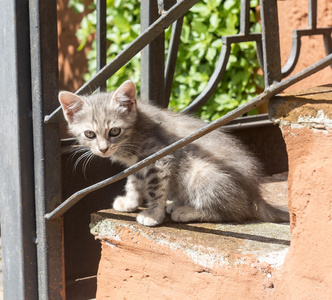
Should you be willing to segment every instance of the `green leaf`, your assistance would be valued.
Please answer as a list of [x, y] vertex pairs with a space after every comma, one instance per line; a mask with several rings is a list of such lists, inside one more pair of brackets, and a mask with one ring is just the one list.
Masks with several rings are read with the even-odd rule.
[[250, 0], [250, 7], [253, 8], [257, 7], [259, 4], [259, 0]]
[[221, 21], [221, 20], [218, 14], [216, 13], [215, 13], [211, 15], [209, 21], [210, 21], [211, 29], [215, 29], [214, 30], [218, 28]]
[[120, 31], [125, 32], [130, 30], [130, 25], [126, 18], [121, 14], [117, 13], [116, 15], [115, 13], [114, 20], [115, 26], [117, 26]]
[[188, 43], [190, 39], [189, 40], [190, 36], [190, 27], [188, 25], [184, 24], [182, 29], [181, 36], [181, 42], [184, 43]]
[[225, 27], [224, 28], [220, 28], [216, 30], [216, 31], [218, 35], [218, 36], [222, 36], [233, 35], [237, 33], [237, 30], [233, 28], [229, 28]]
[[227, 18], [226, 20], [226, 24], [227, 28], [233, 29], [233, 28], [235, 29], [238, 22], [238, 16], [236, 14], [232, 14], [230, 13]]
[[201, 3], [197, 3], [197, 4], [193, 6], [190, 10], [191, 12], [196, 13], [204, 17], [209, 16], [211, 12], [210, 10], [205, 4]]
[[199, 34], [201, 34], [207, 32], [207, 27], [204, 23], [197, 19], [195, 19], [194, 21], [193, 19], [191, 26], [192, 24], [192, 29], [198, 33]]
[[223, 6], [225, 10], [229, 10], [234, 6], [237, 4], [235, 0], [227, 0], [225, 1]]
[[215, 58], [217, 53], [217, 49], [215, 48], [211, 48], [213, 47], [209, 48], [208, 49], [206, 56], [206, 59], [209, 61], [213, 61]]
[[216, 39], [218, 40], [214, 40], [211, 44], [211, 47], [218, 49], [220, 49], [222, 46], [222, 40], [220, 39]]

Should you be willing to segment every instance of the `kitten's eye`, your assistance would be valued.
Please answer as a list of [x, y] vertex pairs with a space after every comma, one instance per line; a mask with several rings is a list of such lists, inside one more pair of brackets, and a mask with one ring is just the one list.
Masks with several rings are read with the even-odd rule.
[[92, 131], [87, 130], [87, 131], [84, 132], [84, 133], [87, 138], [92, 139], [96, 137], [96, 134]]
[[113, 127], [115, 128], [111, 128], [109, 132], [109, 136], [114, 137], [118, 136], [121, 132], [121, 128], [117, 127]]

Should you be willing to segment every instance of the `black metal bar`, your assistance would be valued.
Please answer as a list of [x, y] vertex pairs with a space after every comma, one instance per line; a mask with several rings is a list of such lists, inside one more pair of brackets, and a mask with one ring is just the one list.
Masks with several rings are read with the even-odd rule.
[[[106, 25], [106, 0], [97, 0], [97, 29], [96, 27], [97, 35], [97, 72], [101, 70], [106, 64], [107, 54], [106, 56], [107, 41], [106, 34], [107, 30]], [[100, 92], [105, 91], [106, 91], [106, 81], [100, 85], [99, 90]]]
[[297, 32], [300, 37], [306, 36], [323, 35], [331, 35], [332, 31], [332, 27], [325, 27], [325, 28], [307, 29], [296, 29]]
[[183, 17], [182, 17], [176, 21], [172, 26], [172, 30], [170, 42], [168, 52], [165, 71], [165, 101], [168, 107], [171, 92], [174, 75], [176, 64], [178, 49], [179, 47], [182, 28], [183, 22]]
[[94, 191], [116, 182], [134, 173], [148, 165], [165, 156], [190, 143], [242, 115], [252, 109], [260, 105], [285, 89], [299, 81], [311, 75], [328, 66], [332, 63], [332, 53], [330, 55], [302, 71], [281, 82], [270, 85], [263, 93], [215, 121], [210, 123], [197, 131], [161, 150], [112, 177], [81, 190], [75, 193], [55, 209], [51, 212], [45, 215], [46, 219], [52, 220], [60, 217], [69, 209], [85, 196]]
[[[126, 48], [119, 54], [97, 74], [81, 87], [76, 93], [79, 94], [87, 94], [92, 92], [97, 89], [100, 85], [117, 71], [126, 63], [147, 45], [157, 37], [169, 26], [182, 16], [195, 4], [200, 0], [183, 0], [178, 2], [167, 12], [159, 18], [150, 26]], [[59, 107], [48, 115], [45, 116], [45, 122], [48, 123], [58, 122], [63, 117], [61, 107]]]
[[286, 63], [282, 69], [282, 77], [285, 77], [289, 75], [294, 70], [299, 58], [301, 45], [301, 38], [299, 38], [298, 32], [297, 30], [293, 30], [292, 44], [291, 51], [290, 55], [286, 62]]
[[331, 33], [329, 34], [323, 35], [324, 42], [324, 46], [326, 55], [331, 54], [332, 52], [332, 36], [331, 38], [332, 31], [332, 27], [331, 29]]
[[264, 58], [263, 67], [265, 83], [265, 88], [267, 88], [275, 82], [280, 82], [282, 78], [281, 73], [280, 43], [279, 42], [279, 29], [278, 20], [277, 1], [275, 0], [260, 0], [261, 11], [262, 31], [262, 36], [263, 60]]
[[260, 68], [263, 69], [264, 67], [263, 50], [262, 44], [262, 40], [258, 41], [256, 41], [256, 45], [257, 57]]
[[250, 0], [241, 0], [241, 4], [240, 23], [240, 31], [239, 33], [243, 35], [248, 35], [250, 30]]
[[316, 29], [317, 25], [317, 0], [308, 0], [308, 28], [315, 29]]
[[[141, 74], [140, 85], [141, 83], [140, 99], [144, 101], [153, 103], [160, 107], [166, 107], [164, 93], [164, 60], [165, 46], [164, 32], [163, 32], [158, 36], [141, 51]], [[141, 30], [142, 32], [148, 28], [151, 24], [157, 20], [159, 16], [158, 9], [158, 4], [156, 0], [147, 0], [145, 1], [141, 1]]]
[[57, 5], [56, 0], [29, 0], [30, 16], [31, 60], [32, 94], [32, 103], [34, 151], [35, 185], [35, 197], [37, 240], [38, 284], [38, 299], [65, 299], [64, 257], [63, 246], [63, 218], [50, 222], [44, 218], [45, 213], [55, 208], [62, 202], [61, 187], [61, 156], [59, 124], [45, 124], [43, 119], [46, 114], [52, 112], [58, 105], [57, 95], [58, 91], [57, 14]]
[[1, 222], [1, 235], [3, 270], [2, 278], [3, 284], [3, 299], [13, 299], [17, 300], [32, 299], [37, 299], [38, 295], [35, 235], [34, 192], [33, 143], [31, 109], [30, 56], [29, 23], [29, 7], [27, 1], [2, 1], [2, 11], [0, 21], [0, 89], [1, 93], [0, 102], [0, 118], [1, 122], [0, 139], [0, 200]]

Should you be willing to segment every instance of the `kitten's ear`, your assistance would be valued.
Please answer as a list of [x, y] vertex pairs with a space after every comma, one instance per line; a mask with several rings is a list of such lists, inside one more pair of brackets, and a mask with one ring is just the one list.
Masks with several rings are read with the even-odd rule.
[[129, 112], [136, 109], [136, 88], [135, 84], [131, 80], [127, 80], [116, 90], [112, 97], [111, 101], [114, 101], [121, 106], [126, 108]]
[[82, 108], [84, 101], [78, 96], [70, 92], [63, 91], [59, 93], [59, 100], [63, 110], [64, 115], [66, 120], [70, 123], [73, 121], [75, 113], [77, 113]]

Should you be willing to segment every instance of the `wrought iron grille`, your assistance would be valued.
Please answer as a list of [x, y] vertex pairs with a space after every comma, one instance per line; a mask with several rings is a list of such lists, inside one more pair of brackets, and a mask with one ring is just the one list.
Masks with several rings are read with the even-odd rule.
[[[222, 47], [216, 67], [207, 85], [200, 95], [189, 104], [182, 112], [195, 112], [208, 101], [222, 79], [229, 59], [232, 44], [253, 41], [257, 43], [257, 55], [265, 77], [265, 91], [257, 97], [201, 129], [143, 160], [115, 176], [77, 192], [52, 211], [46, 215], [46, 219], [52, 219], [60, 216], [87, 194], [124, 178], [132, 174], [164, 156], [169, 154], [229, 122], [261, 104], [295, 83], [317, 71], [331, 64], [332, 42], [332, 28], [316, 28], [317, 12], [317, 0], [309, 0], [308, 29], [294, 30], [293, 37], [293, 48], [285, 66], [281, 67], [278, 29], [278, 17], [277, 6], [272, 4], [268, 1], [260, 1], [263, 33], [249, 33], [250, 23], [249, 17], [250, 9], [250, 0], [241, 0], [240, 30], [237, 35], [222, 36]], [[158, 38], [163, 32], [165, 28], [173, 24], [170, 47], [165, 70], [165, 77], [158, 74], [160, 79], [165, 82], [163, 88], [165, 98], [161, 100], [163, 105], [168, 106], [169, 98], [175, 67], [184, 13], [198, 1], [181, 1], [175, 4], [170, 1], [158, 1], [159, 11], [164, 11], [164, 7], [170, 7], [168, 11], [163, 13], [160, 17], [142, 32], [142, 34], [106, 66], [106, 15], [102, 13], [106, 11], [106, 0], [99, 0], [97, 4], [98, 17], [97, 26], [97, 51], [100, 56], [97, 68], [99, 72], [75, 93], [80, 94], [85, 94], [93, 91], [100, 87], [105, 87], [105, 81], [117, 71], [146, 46], [154, 40], [150, 37]], [[282, 78], [288, 76], [294, 69], [298, 59], [301, 47], [301, 37], [307, 35], [318, 35], [323, 34], [326, 54], [328, 57], [300, 73], [293, 76], [282, 82]], [[45, 123], [54, 122], [61, 117], [61, 107], [45, 118]], [[156, 9], [158, 3], [152, 0], [148, 9], [142, 10], [142, 19], [145, 19], [144, 11]], [[152, 85], [149, 79], [151, 73], [142, 74], [143, 81], [148, 82], [146, 89], [150, 89]], [[156, 54], [163, 57], [159, 50]], [[146, 90], [142, 93], [150, 94]], [[153, 60], [147, 63], [153, 64]], [[157, 97], [160, 98], [160, 90]]]
[[[259, 61], [264, 72], [265, 91], [255, 98], [219, 119], [120, 173], [99, 183], [77, 192], [65, 201], [61, 200], [61, 182], [59, 121], [63, 117], [56, 98], [58, 93], [56, 0], [4, 0], [0, 21], [1, 64], [0, 87], [2, 93], [0, 118], [10, 125], [10, 129], [1, 131], [1, 139], [13, 147], [1, 147], [1, 203], [2, 242], [4, 265], [4, 299], [65, 299], [65, 289], [63, 237], [63, 220], [61, 216], [87, 194], [117, 181], [240, 116], [274, 96], [293, 84], [332, 64], [332, 28], [317, 28], [317, 0], [309, 0], [308, 15], [308, 29], [294, 30], [292, 52], [285, 66], [281, 67], [277, 6], [276, 0], [260, 0], [262, 27], [262, 34], [253, 34], [249, 32], [249, 0], [241, 0], [240, 32], [236, 35], [222, 37], [223, 45], [216, 68], [203, 92], [184, 111], [192, 113], [207, 101], [222, 79], [232, 43], [247, 41], [256, 41]], [[76, 94], [86, 94], [98, 89], [105, 90], [105, 81], [140, 51], [147, 51], [142, 66], [141, 96], [154, 99], [153, 93], [162, 91], [161, 106], [167, 106], [172, 84], [183, 15], [199, 0], [181, 0], [177, 1], [157, 0], [142, 1], [142, 33], [110, 63], [106, 65], [106, 0], [97, 0], [98, 16], [97, 42], [98, 46], [98, 73], [78, 90]], [[325, 58], [297, 74], [282, 81], [282, 78], [290, 74], [296, 65], [301, 48], [301, 36], [323, 34], [326, 54]], [[165, 68], [150, 68], [154, 61], [165, 55], [159, 51], [149, 51], [150, 47], [158, 47], [156, 41], [163, 36], [164, 29], [172, 25], [173, 33]], [[156, 91], [156, 85], [151, 84], [152, 78], [162, 83]], [[158, 5], [163, 14], [158, 16]]]

